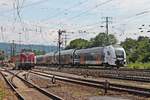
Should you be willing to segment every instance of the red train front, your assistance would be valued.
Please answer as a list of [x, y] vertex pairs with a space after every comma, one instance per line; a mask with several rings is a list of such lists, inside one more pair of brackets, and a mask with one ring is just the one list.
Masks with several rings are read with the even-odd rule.
[[27, 70], [32, 68], [33, 66], [34, 68], [35, 60], [35, 54], [31, 51], [22, 51], [22, 52], [18, 54], [15, 58], [16, 58], [15, 65], [16, 65], [16, 69], [26, 69]]

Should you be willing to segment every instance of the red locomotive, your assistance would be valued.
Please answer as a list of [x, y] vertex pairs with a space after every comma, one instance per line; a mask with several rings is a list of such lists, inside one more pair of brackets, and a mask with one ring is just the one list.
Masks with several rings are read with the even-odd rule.
[[35, 56], [34, 52], [27, 50], [22, 50], [22, 52], [15, 56], [14, 56], [12, 60], [15, 64], [15, 69], [23, 69], [27, 70], [32, 68], [33, 66], [34, 68], [35, 60]]

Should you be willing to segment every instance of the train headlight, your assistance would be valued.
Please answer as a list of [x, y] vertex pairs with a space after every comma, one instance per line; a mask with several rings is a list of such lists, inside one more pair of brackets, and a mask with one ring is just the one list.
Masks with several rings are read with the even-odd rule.
[[125, 59], [122, 58], [117, 58], [117, 60], [121, 61]]

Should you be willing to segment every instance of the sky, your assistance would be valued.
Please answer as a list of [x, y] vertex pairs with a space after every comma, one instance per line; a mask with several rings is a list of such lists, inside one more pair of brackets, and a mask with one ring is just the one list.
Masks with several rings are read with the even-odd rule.
[[[58, 29], [67, 31], [62, 36], [62, 42], [66, 36], [67, 44], [72, 40], [78, 38], [83, 38], [88, 40], [94, 37], [101, 32], [105, 32], [105, 27], [100, 27], [105, 25], [105, 17], [109, 17], [109, 34], [114, 34], [118, 40], [118, 43], [130, 37], [135, 39], [139, 36], [150, 36], [148, 31], [150, 30], [150, 5], [150, 0], [0, 0], [0, 42], [12, 42], [14, 39], [16, 43], [31, 44], [55, 45], [57, 45]], [[138, 28], [142, 28], [141, 30]]]

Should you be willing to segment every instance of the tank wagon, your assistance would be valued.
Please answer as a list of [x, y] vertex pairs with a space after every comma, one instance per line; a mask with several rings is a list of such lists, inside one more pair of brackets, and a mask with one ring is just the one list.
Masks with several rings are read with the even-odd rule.
[[[123, 48], [119, 46], [115, 46], [109, 45], [111, 46], [100, 47], [96, 47], [84, 49], [78, 49], [62, 50], [60, 54], [60, 64], [63, 65], [80, 66], [98, 66], [105, 65], [107, 67], [115, 67], [119, 68], [120, 66], [124, 66], [126, 63], [126, 54], [124, 48]], [[45, 55], [41, 55], [36, 57], [36, 64], [39, 65], [58, 65], [59, 63], [59, 52], [53, 52]]]
[[27, 70], [32, 68], [33, 66], [34, 68], [35, 63], [36, 59], [35, 61], [36, 58], [34, 57], [36, 57], [34, 53], [31, 51], [21, 51], [23, 52], [19, 53], [15, 56], [11, 58], [12, 60], [15, 64], [15, 69], [26, 69]]

